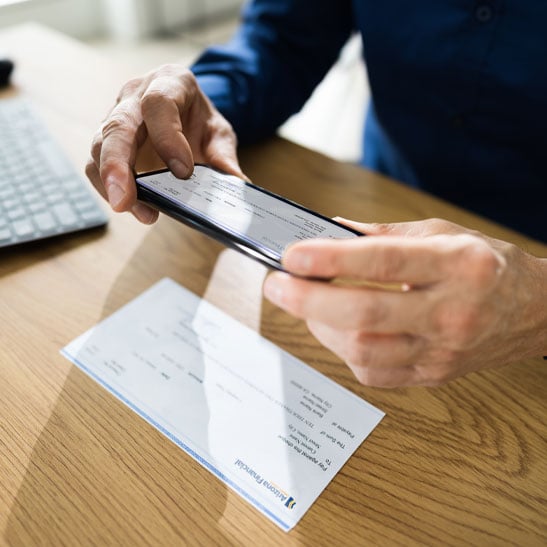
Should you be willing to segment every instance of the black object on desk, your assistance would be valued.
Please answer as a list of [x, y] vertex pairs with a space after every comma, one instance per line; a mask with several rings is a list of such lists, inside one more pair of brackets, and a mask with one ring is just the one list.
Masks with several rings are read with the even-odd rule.
[[9, 59], [0, 57], [0, 88], [8, 85], [10, 80], [11, 75], [14, 67], [14, 63]]

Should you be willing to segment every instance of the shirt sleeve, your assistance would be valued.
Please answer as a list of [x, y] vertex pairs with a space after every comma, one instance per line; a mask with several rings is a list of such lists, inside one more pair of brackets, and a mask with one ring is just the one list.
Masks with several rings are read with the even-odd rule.
[[232, 125], [241, 143], [253, 142], [270, 135], [290, 116], [299, 111], [311, 93], [335, 61], [340, 50], [352, 31], [352, 13], [350, 0], [252, 0], [243, 10], [241, 24], [233, 39], [227, 45], [211, 47], [202, 54], [192, 68], [203, 91]]

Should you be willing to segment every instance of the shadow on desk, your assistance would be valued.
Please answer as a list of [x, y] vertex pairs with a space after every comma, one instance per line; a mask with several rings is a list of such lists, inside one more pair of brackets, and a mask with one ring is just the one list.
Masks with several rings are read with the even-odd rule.
[[[241, 544], [241, 537], [235, 539], [240, 527], [253, 537], [265, 529], [279, 541], [286, 539], [286, 535], [241, 499], [179, 448], [77, 368], [71, 367], [47, 422], [34, 446], [25, 477], [19, 489], [9, 517], [6, 538], [12, 544], [60, 543], [75, 544], [182, 544]], [[104, 303], [100, 320], [107, 317], [162, 278], [170, 277], [195, 293], [214, 303], [252, 328], [260, 328], [262, 299], [261, 290], [265, 268], [164, 216], [149, 232], [116, 279]], [[206, 435], [201, 441], [202, 448], [208, 441]], [[199, 416], [206, 424], [209, 417]]]
[[[225, 513], [226, 487], [161, 434], [74, 366], [68, 375], [48, 421], [35, 445], [26, 474], [11, 512], [6, 537], [9, 544], [159, 544], [172, 545], [184, 542], [226, 544], [226, 537], [213, 526]], [[179, 271], [180, 255], [177, 242], [162, 236], [161, 223], [154, 227], [117, 279], [105, 301], [102, 318], [109, 315], [161, 277], [168, 276], [181, 280], [181, 275], [188, 274], [182, 281], [198, 294], [204, 292], [208, 273], [207, 263], [212, 264], [216, 248], [202, 254], [199, 249], [183, 249], [193, 257], [189, 261], [197, 270]], [[206, 529], [201, 529], [197, 523], [207, 523]]]
[[38, 263], [53, 259], [82, 245], [88, 244], [102, 237], [106, 232], [108, 228], [103, 226], [80, 232], [71, 233], [49, 238], [2, 248], [0, 248], [0, 278], [32, 266]]
[[[298, 526], [287, 536], [182, 451], [77, 368], [71, 368], [48, 421], [36, 443], [10, 515], [5, 537], [8, 544], [220, 544], [255, 545], [302, 544], [331, 545], [432, 543], [455, 544], [504, 543], [535, 544], [544, 534], [545, 439], [536, 424], [544, 409], [545, 369], [528, 362], [502, 370], [475, 374], [439, 389], [377, 390], [358, 385], [347, 368], [313, 339], [303, 324], [261, 300], [260, 286], [264, 273], [257, 264], [164, 217], [150, 231], [117, 278], [105, 302], [102, 317], [106, 317], [166, 275], [214, 303], [347, 388], [387, 412], [387, 418], [351, 458]], [[519, 392], [526, 396], [526, 409], [514, 398]]]

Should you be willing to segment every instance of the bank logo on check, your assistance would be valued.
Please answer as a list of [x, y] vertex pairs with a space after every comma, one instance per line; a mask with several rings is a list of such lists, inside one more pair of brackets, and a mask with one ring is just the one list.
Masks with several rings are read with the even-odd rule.
[[234, 464], [238, 468], [242, 470], [253, 478], [257, 484], [261, 485], [265, 488], [285, 505], [288, 509], [293, 509], [296, 504], [294, 497], [290, 496], [282, 489], [274, 483], [266, 480], [256, 471], [240, 459], [237, 459]]
[[285, 506], [289, 508], [289, 509], [293, 509], [296, 504], [296, 502], [293, 497], [289, 497], [285, 503]]

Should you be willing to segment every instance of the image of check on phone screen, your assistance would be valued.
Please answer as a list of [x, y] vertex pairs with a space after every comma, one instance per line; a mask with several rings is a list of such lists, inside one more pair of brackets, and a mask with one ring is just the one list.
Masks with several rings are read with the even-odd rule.
[[178, 179], [168, 170], [138, 174], [136, 178], [138, 199], [174, 218], [257, 260], [271, 268], [282, 270], [281, 259], [283, 252], [291, 243], [312, 238], [355, 238], [362, 234], [291, 201], [232, 175], [226, 174], [204, 165], [196, 164], [192, 176], [187, 179]]

